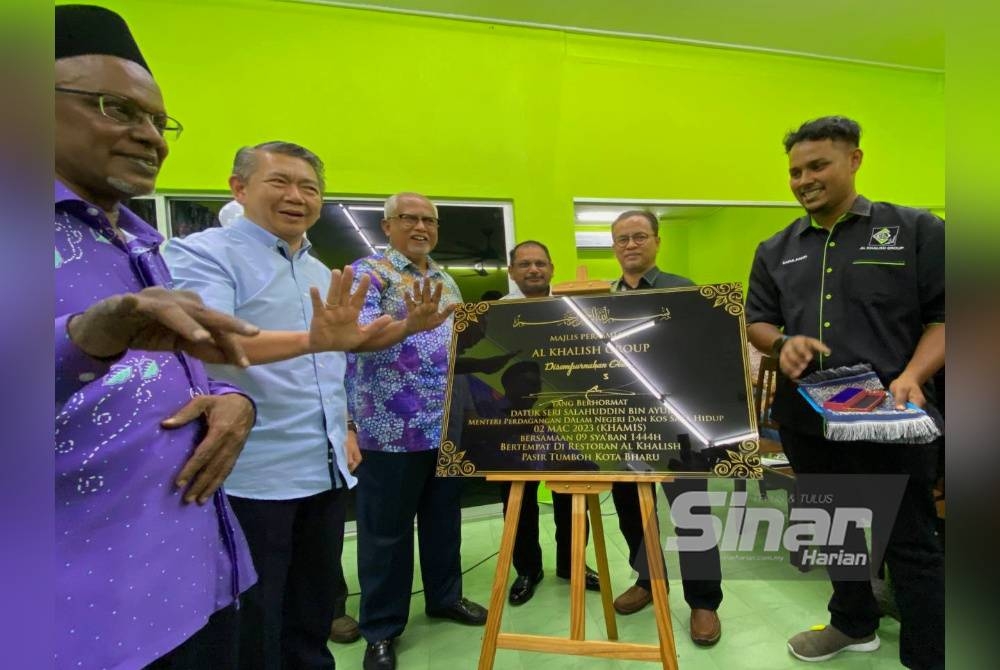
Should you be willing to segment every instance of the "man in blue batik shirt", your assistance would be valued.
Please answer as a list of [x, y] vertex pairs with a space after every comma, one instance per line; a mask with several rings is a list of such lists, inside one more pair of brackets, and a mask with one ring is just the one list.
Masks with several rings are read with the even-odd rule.
[[[364, 670], [394, 670], [396, 663], [393, 641], [403, 632], [408, 618], [413, 570], [413, 519], [417, 518], [426, 614], [474, 625], [484, 625], [487, 610], [463, 597], [460, 554], [460, 479], [434, 477], [443, 418], [452, 322], [449, 316], [462, 299], [456, 283], [429, 256], [437, 242], [439, 221], [436, 207], [425, 196], [403, 192], [387, 199], [382, 227], [389, 240], [389, 249], [354, 263], [357, 277], [371, 276], [371, 285], [359, 321], [363, 323], [387, 314], [399, 319], [414, 310], [407, 298], [412, 288], [429, 279], [441, 282], [434, 296], [444, 308], [421, 306], [436, 325], [420, 334], [393, 323], [360, 349], [385, 348], [378, 352], [352, 354], [347, 386], [365, 463], [357, 470], [360, 483], [357, 494], [359, 579], [361, 588], [360, 626], [367, 643]], [[423, 300], [433, 297], [425, 288]]]

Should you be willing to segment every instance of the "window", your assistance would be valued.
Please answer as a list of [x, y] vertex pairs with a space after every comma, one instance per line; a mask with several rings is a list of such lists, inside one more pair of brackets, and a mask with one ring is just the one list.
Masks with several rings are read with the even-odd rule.
[[[440, 222], [438, 243], [431, 256], [449, 272], [459, 285], [465, 301], [481, 300], [484, 295], [509, 292], [509, 284], [506, 271], [508, 250], [513, 244], [512, 204], [503, 202], [485, 201], [438, 201]], [[340, 267], [386, 247], [387, 241], [380, 224], [383, 214], [383, 198], [325, 198], [319, 221], [307, 232], [315, 255], [331, 268]], [[128, 206], [167, 237], [182, 237], [220, 225], [219, 212], [232, 198], [227, 195], [169, 195], [135, 198]]]

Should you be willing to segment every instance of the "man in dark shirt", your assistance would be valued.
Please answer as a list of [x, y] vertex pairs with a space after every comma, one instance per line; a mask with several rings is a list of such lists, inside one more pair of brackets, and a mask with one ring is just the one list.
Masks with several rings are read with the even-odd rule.
[[[651, 211], [633, 210], [622, 213], [612, 225], [613, 246], [623, 274], [611, 287], [615, 291], [691, 286], [694, 282], [682, 276], [662, 272], [656, 265], [656, 255], [660, 245], [658, 234], [659, 220]], [[691, 609], [691, 639], [700, 646], [713, 646], [721, 636], [721, 624], [716, 612], [722, 600], [720, 559], [717, 546], [702, 552], [680, 551], [679, 556], [685, 599]], [[630, 615], [652, 602], [651, 586], [645, 552], [637, 483], [615, 483], [612, 488], [613, 500], [618, 513], [620, 529], [629, 547], [629, 560], [639, 576], [635, 584], [617, 598], [614, 603], [617, 612]], [[670, 504], [682, 493], [689, 491], [707, 491], [707, 479], [680, 479], [662, 486]], [[711, 513], [707, 508], [693, 508], [693, 513]], [[678, 535], [688, 534], [690, 530], [678, 529]], [[694, 575], [709, 579], [693, 579]]]
[[[934, 530], [934, 508], [931, 493], [936, 445], [928, 447], [865, 442], [831, 442], [824, 439], [821, 417], [796, 393], [794, 380], [816, 370], [869, 362], [901, 409], [907, 401], [923, 407], [938, 421], [929, 379], [944, 363], [944, 222], [927, 212], [865, 199], [855, 191], [855, 175], [862, 162], [859, 124], [843, 117], [825, 117], [805, 124], [785, 138], [791, 190], [808, 213], [758, 246], [751, 272], [746, 309], [749, 339], [755, 347], [780, 359], [781, 372], [771, 415], [779, 422], [783, 446], [796, 473], [834, 473], [838, 474], [905, 473], [909, 476], [885, 553], [901, 613], [900, 659], [908, 668], [944, 668], [944, 586], [942, 549]], [[800, 633], [789, 640], [790, 653], [803, 660], [822, 661], [844, 650], [871, 651], [877, 649], [879, 612], [869, 581], [845, 581], [834, 576], [830, 625]]]
[[[537, 495], [539, 482], [526, 482], [515, 540], [512, 561], [518, 575], [509, 591], [508, 601], [515, 606], [523, 604], [533, 597], [535, 586], [543, 579], [542, 550], [539, 540], [539, 511]], [[551, 284], [554, 268], [548, 249], [543, 243], [531, 239], [519, 243], [511, 249], [509, 257], [509, 276], [517, 287], [501, 299], [547, 298], [551, 295]], [[552, 492], [552, 500], [556, 547], [556, 575], [563, 579], [569, 579], [571, 573], [572, 495]], [[598, 574], [588, 566], [585, 571], [585, 582], [587, 590], [600, 591]], [[503, 510], [506, 516], [511, 486], [510, 482], [503, 482], [502, 489]]]

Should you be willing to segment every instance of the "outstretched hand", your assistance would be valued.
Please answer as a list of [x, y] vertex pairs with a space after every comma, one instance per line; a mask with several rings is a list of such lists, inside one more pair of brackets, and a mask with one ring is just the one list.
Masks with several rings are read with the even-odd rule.
[[345, 351], [354, 349], [380, 332], [393, 320], [391, 316], [383, 315], [363, 327], [357, 322], [370, 285], [370, 276], [366, 274], [361, 277], [355, 292], [351, 292], [354, 276], [354, 269], [347, 265], [342, 271], [334, 269], [325, 301], [321, 299], [319, 290], [315, 287], [310, 288], [313, 311], [309, 334], [309, 350], [314, 353], [324, 351]]
[[789, 337], [781, 348], [779, 362], [782, 372], [791, 379], [797, 379], [813, 359], [816, 352], [827, 356], [832, 352], [824, 343], [817, 339], [800, 335]]
[[458, 302], [439, 310], [443, 287], [442, 282], [432, 282], [428, 277], [423, 280], [415, 282], [412, 293], [406, 293], [404, 297], [407, 309], [406, 332], [411, 334], [436, 328], [446, 321], [458, 306]]
[[67, 327], [70, 339], [83, 351], [96, 358], [114, 358], [129, 349], [153, 351], [183, 351], [209, 363], [226, 363], [246, 367], [249, 361], [240, 343], [239, 336], [254, 336], [260, 331], [257, 327], [242, 320], [207, 307], [196, 293], [150, 286], [138, 292], [111, 296], [92, 305], [83, 313], [73, 317]]

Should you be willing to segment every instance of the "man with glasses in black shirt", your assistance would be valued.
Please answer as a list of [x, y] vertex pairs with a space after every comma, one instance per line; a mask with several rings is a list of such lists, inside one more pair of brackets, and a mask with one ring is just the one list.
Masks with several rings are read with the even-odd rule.
[[[779, 358], [781, 370], [771, 415], [779, 422], [783, 446], [795, 473], [872, 474], [909, 474], [886, 552], [901, 617], [900, 660], [912, 668], [944, 668], [944, 591], [943, 556], [936, 532], [932, 490], [936, 446], [905, 445], [865, 442], [830, 442], [823, 437], [822, 419], [796, 391], [794, 380], [816, 370], [869, 362], [900, 408], [909, 402], [923, 407], [938, 421], [929, 379], [943, 365], [945, 348], [944, 222], [926, 211], [866, 200], [855, 191], [855, 174], [861, 165], [860, 126], [850, 119], [833, 116], [810, 121], [785, 137], [791, 190], [807, 213], [758, 246], [750, 275], [746, 312], [749, 339], [756, 348]], [[831, 575], [834, 592], [829, 604], [831, 626], [817, 626], [789, 639], [789, 652], [806, 661], [823, 661], [845, 650], [872, 651], [878, 648], [879, 610], [869, 581], [848, 581]]]
[[[663, 272], [655, 265], [660, 243], [658, 234], [659, 222], [655, 214], [644, 210], [631, 210], [620, 214], [612, 225], [612, 236], [615, 253], [624, 274], [612, 284], [612, 291], [620, 291], [690, 286], [694, 283], [685, 277]], [[721, 568], [718, 548], [714, 546], [709, 550], [701, 552], [680, 551], [679, 556], [685, 599], [691, 609], [690, 632], [692, 641], [701, 646], [712, 646], [721, 638], [721, 623], [716, 612], [723, 598], [721, 587]], [[652, 602], [651, 586], [645, 550], [637, 484], [620, 482], [612, 486], [612, 496], [619, 518], [619, 527], [629, 547], [629, 562], [639, 575], [637, 582], [614, 601], [614, 608], [621, 614], [631, 614], [642, 609]], [[680, 479], [662, 485], [670, 504], [682, 493], [689, 491], [707, 491], [707, 479]], [[692, 534], [696, 535], [701, 531], [678, 528], [678, 535]], [[709, 508], [694, 507], [692, 513], [709, 514]]]

